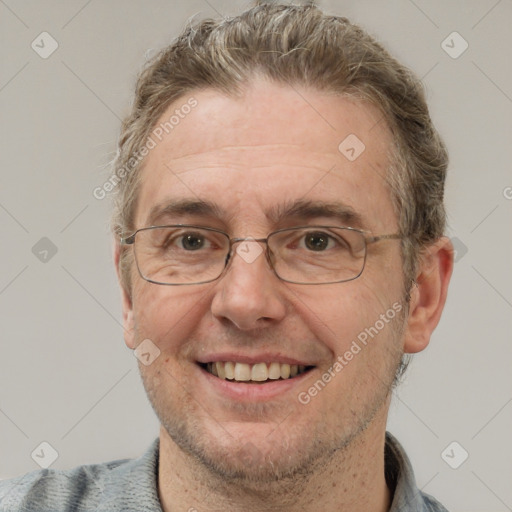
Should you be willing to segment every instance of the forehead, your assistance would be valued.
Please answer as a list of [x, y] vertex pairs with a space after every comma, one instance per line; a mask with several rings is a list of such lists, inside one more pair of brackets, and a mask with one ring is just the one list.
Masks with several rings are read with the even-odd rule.
[[388, 159], [391, 137], [378, 109], [367, 103], [314, 90], [254, 81], [239, 98], [229, 97], [215, 90], [194, 91], [172, 104], [156, 124], [151, 135], [155, 146], [146, 157], [142, 171], [136, 218], [137, 227], [153, 223], [155, 211], [175, 202], [204, 202], [216, 208], [208, 210], [210, 215], [214, 213], [225, 223], [276, 222], [268, 212], [282, 211], [296, 202], [328, 203], [351, 211], [366, 223], [365, 227], [369, 230], [396, 226], [396, 221], [385, 177], [389, 163]]

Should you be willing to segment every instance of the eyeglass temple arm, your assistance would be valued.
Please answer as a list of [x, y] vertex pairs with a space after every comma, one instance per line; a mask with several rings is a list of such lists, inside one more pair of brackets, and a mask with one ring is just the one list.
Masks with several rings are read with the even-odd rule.
[[380, 241], [380, 240], [393, 239], [400, 239], [404, 238], [404, 236], [400, 234], [396, 233], [394, 234], [388, 234], [376, 236], [371, 236], [366, 238], [366, 242], [370, 244], [370, 243], [374, 243]]
[[134, 244], [135, 240], [135, 235], [136, 233], [133, 234], [127, 237], [120, 237], [120, 244], [123, 245], [129, 245]]

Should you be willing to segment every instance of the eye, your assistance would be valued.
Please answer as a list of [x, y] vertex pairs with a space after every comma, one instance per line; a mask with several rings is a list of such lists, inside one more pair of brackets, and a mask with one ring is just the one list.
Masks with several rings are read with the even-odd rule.
[[309, 232], [304, 235], [304, 244], [306, 248], [312, 251], [319, 252], [323, 251], [336, 245], [336, 241], [329, 235], [327, 233], [318, 231], [319, 232]]
[[174, 252], [178, 251], [195, 252], [200, 251], [203, 249], [211, 249], [214, 241], [209, 236], [211, 235], [200, 232], [177, 230], [171, 230], [162, 242], [157, 245], [162, 248], [161, 249]]
[[200, 249], [204, 247], [205, 243], [205, 238], [200, 235], [196, 234], [185, 234], [180, 238], [181, 246], [186, 250], [195, 251]]

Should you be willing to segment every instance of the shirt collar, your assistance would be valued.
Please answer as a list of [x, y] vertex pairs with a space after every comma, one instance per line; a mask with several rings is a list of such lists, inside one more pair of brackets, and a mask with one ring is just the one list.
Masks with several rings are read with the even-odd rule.
[[442, 512], [447, 510], [433, 498], [418, 489], [411, 463], [403, 448], [393, 435], [386, 431], [385, 456], [385, 468], [386, 480], [389, 488], [394, 491], [392, 503], [389, 512]]

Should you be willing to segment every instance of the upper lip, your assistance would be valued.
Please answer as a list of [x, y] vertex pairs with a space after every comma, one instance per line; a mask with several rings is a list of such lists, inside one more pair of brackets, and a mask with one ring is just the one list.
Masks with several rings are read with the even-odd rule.
[[275, 362], [282, 364], [310, 366], [315, 366], [315, 363], [307, 360], [293, 358], [279, 353], [264, 352], [252, 355], [230, 352], [224, 352], [222, 353], [214, 353], [200, 356], [197, 360], [198, 363], [203, 364], [215, 362], [237, 362], [249, 364], [255, 364], [264, 362], [268, 363]]

